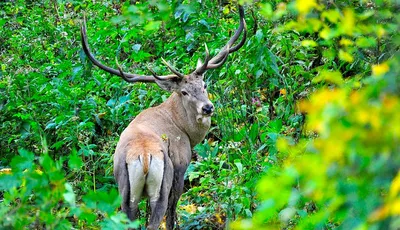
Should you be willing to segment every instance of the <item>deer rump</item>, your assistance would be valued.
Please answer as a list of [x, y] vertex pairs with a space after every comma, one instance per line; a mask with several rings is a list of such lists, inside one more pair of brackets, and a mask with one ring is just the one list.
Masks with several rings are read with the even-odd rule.
[[136, 132], [129, 140], [118, 144], [116, 151], [121, 154], [114, 154], [114, 176], [118, 181], [118, 187], [123, 200], [122, 209], [128, 216], [132, 220], [137, 218], [138, 210], [138, 205], [143, 196], [147, 196], [150, 202], [151, 212], [149, 223], [157, 223], [163, 218], [168, 202], [168, 198], [171, 188], [173, 176], [173, 166], [168, 154], [168, 149], [163, 148], [163, 140], [155, 134], [152, 135], [144, 132]]

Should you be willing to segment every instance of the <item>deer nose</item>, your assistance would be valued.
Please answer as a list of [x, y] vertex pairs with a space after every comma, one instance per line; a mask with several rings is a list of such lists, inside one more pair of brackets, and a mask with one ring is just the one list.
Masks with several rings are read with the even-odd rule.
[[207, 104], [202, 107], [203, 114], [209, 115], [213, 113], [214, 109], [214, 106], [211, 104]]

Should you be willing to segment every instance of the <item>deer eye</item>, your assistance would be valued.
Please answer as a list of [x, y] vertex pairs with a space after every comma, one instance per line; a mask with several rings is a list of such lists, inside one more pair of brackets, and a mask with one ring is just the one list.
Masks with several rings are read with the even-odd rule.
[[204, 84], [204, 89], [207, 89], [207, 84]]
[[189, 94], [185, 91], [181, 91], [182, 95], [187, 96]]

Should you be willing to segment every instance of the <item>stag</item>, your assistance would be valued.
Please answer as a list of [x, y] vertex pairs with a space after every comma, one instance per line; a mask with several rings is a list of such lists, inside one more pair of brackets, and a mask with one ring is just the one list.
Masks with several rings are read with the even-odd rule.
[[[118, 76], [129, 83], [143, 82], [156, 83], [160, 88], [173, 93], [166, 101], [155, 107], [149, 108], [141, 112], [128, 126], [122, 133], [114, 154], [114, 174], [122, 200], [121, 210], [127, 214], [129, 220], [135, 220], [138, 213], [138, 204], [143, 194], [149, 198], [151, 211], [148, 223], [147, 229], [157, 229], [166, 214], [166, 229], [173, 229], [177, 221], [176, 210], [177, 203], [183, 191], [184, 181], [184, 175], [191, 160], [192, 148], [203, 140], [210, 127], [214, 107], [209, 99], [204, 80], [204, 73], [208, 70], [217, 68], [224, 64], [229, 54], [236, 51], [244, 45], [246, 38], [246, 26], [243, 7], [239, 5], [239, 26], [233, 35], [217, 55], [211, 58], [207, 47], [205, 44], [205, 57], [204, 62], [198, 60], [196, 69], [188, 75], [182, 74], [163, 59], [161, 60], [173, 74], [160, 76], [150, 69], [151, 75], [141, 75], [123, 72], [117, 62], [118, 69], [109, 67], [99, 62], [90, 51], [87, 39], [86, 22], [81, 26], [81, 34], [83, 50], [88, 58], [92, 63], [105, 71]], [[242, 39], [235, 46], [235, 44], [243, 31]]]

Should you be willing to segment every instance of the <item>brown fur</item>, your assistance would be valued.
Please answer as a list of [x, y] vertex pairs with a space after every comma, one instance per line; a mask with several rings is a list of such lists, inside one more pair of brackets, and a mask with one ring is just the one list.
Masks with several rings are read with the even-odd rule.
[[145, 175], [148, 173], [149, 165], [149, 159], [155, 157], [163, 160], [164, 157], [162, 151], [161, 145], [162, 137], [159, 137], [155, 134], [151, 132], [145, 131], [147, 130], [142, 130], [139, 125], [138, 128], [134, 130], [132, 134], [139, 137], [137, 139], [129, 141], [126, 147], [127, 151], [126, 158], [126, 163], [130, 162], [139, 158], [139, 160], [143, 160], [143, 171]]
[[[148, 173], [149, 162], [149, 158], [155, 157], [159, 158], [163, 160], [163, 156], [162, 151], [160, 147], [156, 142], [152, 142], [151, 140], [143, 139], [139, 139], [137, 142], [131, 141], [129, 145], [127, 147], [128, 149], [126, 158], [126, 162], [129, 162], [137, 159], [138, 158], [143, 161], [143, 171], [145, 175]], [[142, 157], [139, 156], [142, 155]]]

